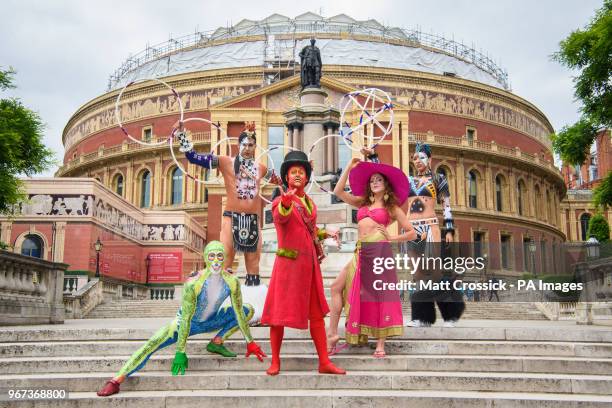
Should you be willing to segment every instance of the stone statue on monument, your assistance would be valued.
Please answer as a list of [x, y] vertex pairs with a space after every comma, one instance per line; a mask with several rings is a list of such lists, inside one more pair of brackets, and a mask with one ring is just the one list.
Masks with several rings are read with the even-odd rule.
[[313, 88], [320, 88], [320, 81], [322, 69], [322, 64], [320, 50], [315, 45], [316, 40], [312, 38], [309, 46], [305, 46], [299, 54], [301, 67], [300, 71], [301, 73], [301, 83], [302, 89], [310, 87]]

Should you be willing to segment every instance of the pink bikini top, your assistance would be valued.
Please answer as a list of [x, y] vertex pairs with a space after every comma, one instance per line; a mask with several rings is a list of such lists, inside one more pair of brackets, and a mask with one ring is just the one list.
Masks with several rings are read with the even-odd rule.
[[357, 220], [360, 221], [365, 218], [368, 217], [377, 223], [387, 226], [391, 223], [391, 218], [386, 208], [377, 208], [370, 210], [366, 205], [358, 209], [357, 216]]

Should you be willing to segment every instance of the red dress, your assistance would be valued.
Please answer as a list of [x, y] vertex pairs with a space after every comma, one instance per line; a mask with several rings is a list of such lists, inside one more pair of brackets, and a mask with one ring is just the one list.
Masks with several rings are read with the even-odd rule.
[[[312, 210], [311, 214], [298, 197], [294, 196], [290, 214], [284, 215], [279, 212], [280, 201], [281, 197], [277, 197], [272, 203], [273, 218], [276, 229], [279, 249], [293, 250], [297, 252], [295, 259], [284, 256], [276, 255], [262, 317], [260, 322], [272, 326], [286, 326], [299, 329], [307, 329], [309, 318], [319, 319], [323, 317], [330, 311], [324, 295], [322, 275], [313, 239], [301, 214], [306, 218], [307, 222], [316, 227], [317, 208], [313, 201], [306, 194], [305, 198], [309, 201]], [[317, 293], [311, 297], [312, 289]], [[311, 305], [311, 298], [315, 304]]]

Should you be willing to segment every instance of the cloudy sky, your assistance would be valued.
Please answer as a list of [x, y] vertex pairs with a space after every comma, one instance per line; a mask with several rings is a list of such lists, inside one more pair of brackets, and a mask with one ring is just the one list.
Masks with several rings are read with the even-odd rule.
[[[58, 160], [62, 159], [64, 151], [61, 141], [62, 130], [69, 118], [81, 105], [105, 92], [109, 76], [131, 54], [141, 51], [148, 44], [152, 45], [199, 30], [206, 31], [236, 23], [243, 18], [262, 19], [273, 13], [294, 17], [310, 10], [328, 17], [343, 13], [359, 20], [373, 18], [386, 25], [420, 29], [473, 45], [490, 56], [508, 71], [513, 92], [533, 103], [543, 111], [556, 129], [577, 120], [579, 106], [574, 102], [571, 72], [550, 59], [550, 55], [558, 49], [558, 43], [573, 30], [584, 26], [601, 6], [603, 1], [539, 0], [535, 2], [526, 0], [508, 2], [484, 0], [383, 1], [340, 0], [328, 1], [312, 0], [307, 8], [304, 1], [168, 1], [150, 0], [61, 1], [5, 0], [2, 5], [3, 18], [0, 27], [0, 68], [11, 66], [17, 70], [16, 83], [19, 88], [3, 94], [18, 97], [30, 108], [38, 111], [46, 125], [45, 143], [55, 151]], [[55, 169], [42, 175], [51, 176]]]

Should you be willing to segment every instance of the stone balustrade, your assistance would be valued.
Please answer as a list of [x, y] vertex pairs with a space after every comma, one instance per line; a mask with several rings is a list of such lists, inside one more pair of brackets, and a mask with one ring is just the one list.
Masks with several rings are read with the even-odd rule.
[[55, 263], [6, 251], [0, 249], [0, 325], [29, 324], [64, 323], [64, 307], [62, 299], [64, 284], [64, 273], [68, 265], [61, 263]]
[[612, 325], [612, 256], [591, 261], [580, 263], [576, 265], [576, 276], [578, 280], [584, 283], [584, 288], [581, 293], [580, 300], [576, 307], [576, 320], [577, 324], [597, 324]]
[[65, 310], [65, 314], [66, 318], [79, 319], [86, 317], [95, 307], [103, 302], [104, 298], [103, 291], [103, 287], [100, 283], [99, 279], [95, 278], [88, 282], [74, 293], [65, 294], [63, 299]]
[[104, 301], [113, 301], [125, 299], [147, 299], [149, 296], [149, 289], [147, 286], [115, 280], [107, 277], [102, 277], [102, 289]]
[[150, 300], [175, 300], [175, 287], [151, 287], [150, 290]]
[[[460, 137], [445, 135], [441, 135], [430, 132], [425, 133], [419, 132], [410, 132], [407, 139], [412, 142], [419, 141], [438, 146], [455, 146], [463, 150], [486, 151], [493, 154], [517, 159], [517, 160], [542, 167], [559, 174], [560, 172], [553, 163], [545, 160], [539, 156], [530, 153], [524, 152], [517, 148], [513, 148], [502, 146], [494, 142], [488, 142], [477, 140], [469, 140], [464, 136]], [[143, 151], [159, 149], [161, 148], [166, 149], [167, 145], [157, 146], [145, 146], [135, 142], [129, 142], [125, 141], [122, 145], [105, 148], [72, 159], [67, 162], [58, 170], [57, 175], [62, 176], [80, 166], [88, 164], [101, 158], [107, 159], [123, 154], [127, 151]], [[210, 131], [204, 132], [195, 132], [190, 135], [191, 139], [196, 145], [202, 143], [210, 143], [211, 137]], [[163, 141], [167, 137], [159, 137], [152, 141]]]
[[[127, 151], [133, 152], [137, 151], [141, 151], [145, 152], [150, 150], [167, 149], [167, 145], [149, 146], [144, 145], [134, 142], [125, 141], [123, 144], [106, 148], [101, 148], [95, 151], [69, 160], [58, 170], [57, 175], [61, 177], [66, 173], [80, 166], [86, 165], [101, 158], [109, 159], [115, 156], [119, 156], [123, 154]], [[210, 143], [211, 137], [211, 131], [206, 131], [204, 132], [195, 132], [190, 135], [190, 138], [195, 145], [206, 143]], [[154, 142], [160, 142], [167, 139], [167, 137], [158, 137], [151, 141]], [[175, 144], [178, 150], [178, 141]]]

